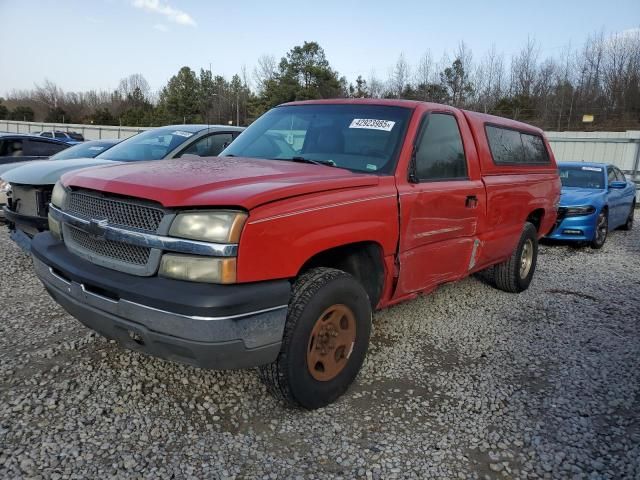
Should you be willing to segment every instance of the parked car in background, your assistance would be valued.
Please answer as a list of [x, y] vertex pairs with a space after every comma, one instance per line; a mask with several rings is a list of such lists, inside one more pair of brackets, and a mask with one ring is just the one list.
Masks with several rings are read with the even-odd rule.
[[2, 167], [5, 165], [26, 162], [33, 160], [46, 158], [59, 152], [69, 147], [69, 144], [56, 139], [48, 139], [33, 135], [19, 134], [8, 133], [10, 134], [0, 134], [0, 175], [7, 169], [13, 167]]
[[86, 141], [83, 135], [79, 133], [75, 132], [71, 132], [56, 130], [54, 131], [48, 131], [38, 132], [39, 136], [47, 138], [53, 138], [58, 139], [67, 143], [73, 144], [82, 142]]
[[491, 267], [497, 288], [514, 293], [527, 290], [536, 269], [538, 239], [554, 226], [561, 186], [554, 158], [541, 130], [527, 124], [436, 104], [411, 101], [350, 99], [290, 103], [271, 110], [255, 122], [216, 159], [169, 160], [152, 164], [122, 164], [68, 173], [54, 189], [49, 213], [50, 231], [35, 235], [31, 249], [36, 272], [53, 298], [82, 323], [128, 348], [206, 368], [242, 368], [260, 366], [261, 377], [271, 392], [289, 404], [310, 409], [326, 405], [343, 394], [359, 372], [367, 351], [373, 310], [389, 306]]
[[562, 192], [556, 225], [547, 238], [558, 240], [587, 243], [596, 249], [602, 248], [610, 231], [620, 227], [625, 230], [632, 229], [636, 202], [636, 188], [634, 183], [630, 180], [614, 165], [602, 163], [562, 162], [558, 164], [562, 187]]
[[[53, 186], [63, 174], [78, 169], [111, 164], [115, 162], [135, 162], [187, 156], [216, 156], [237, 137], [244, 128], [229, 126], [191, 125], [176, 125], [147, 130], [124, 140], [92, 158], [90, 154], [82, 158], [41, 162], [23, 166], [6, 173], [2, 179], [11, 184], [11, 197], [8, 204], [3, 210], [5, 216], [10, 223], [11, 236], [24, 250], [28, 250], [33, 235], [48, 228], [47, 215]], [[73, 148], [85, 147], [84, 143]]]
[[[100, 140], [96, 141], [85, 142], [62, 150], [48, 158], [46, 161], [55, 160], [64, 160], [76, 158], [91, 158], [96, 156], [119, 142], [121, 140]], [[10, 183], [6, 180], [2, 180], [1, 176], [9, 170], [21, 167], [26, 162], [19, 162], [15, 163], [11, 163], [0, 166], [0, 221], [4, 221], [5, 218], [3, 209], [7, 204], [11, 189]], [[39, 170], [37, 160], [29, 163], [35, 165], [34, 170]]]

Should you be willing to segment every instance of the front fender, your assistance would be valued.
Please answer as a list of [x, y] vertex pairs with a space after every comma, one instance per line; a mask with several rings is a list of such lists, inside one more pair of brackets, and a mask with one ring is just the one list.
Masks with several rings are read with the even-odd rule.
[[280, 278], [294, 278], [308, 260], [319, 253], [340, 246], [362, 242], [373, 242], [379, 245], [384, 255], [394, 254], [397, 245], [398, 227], [397, 198], [395, 192], [385, 193], [371, 189], [362, 190], [358, 189], [328, 195], [282, 202], [252, 211], [242, 233], [238, 252], [237, 277], [239, 282], [249, 282]]

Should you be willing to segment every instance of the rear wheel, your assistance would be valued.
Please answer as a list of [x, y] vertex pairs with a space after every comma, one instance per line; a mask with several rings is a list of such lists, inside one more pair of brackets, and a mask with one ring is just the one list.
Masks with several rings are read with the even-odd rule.
[[273, 363], [260, 367], [260, 376], [270, 392], [291, 406], [313, 409], [328, 405], [344, 393], [356, 377], [364, 360], [368, 346], [371, 326], [371, 305], [366, 291], [354, 277], [343, 271], [327, 268], [315, 268], [304, 274], [295, 282], [280, 353]]
[[632, 230], [633, 226], [635, 207], [636, 209], [636, 204], [635, 199], [632, 203], [631, 207], [626, 223], [622, 225], [621, 229], [624, 230], [628, 230], [626, 231]]
[[605, 243], [608, 233], [608, 216], [606, 210], [602, 210], [599, 214], [596, 221], [596, 226], [595, 230], [594, 237], [590, 244], [591, 248], [596, 249], [601, 249]]
[[527, 222], [524, 227], [518, 244], [511, 257], [506, 261], [494, 267], [494, 280], [497, 288], [504, 291], [512, 293], [518, 293], [527, 289], [531, 283], [535, 270], [537, 262], [538, 249], [537, 230], [533, 224]]

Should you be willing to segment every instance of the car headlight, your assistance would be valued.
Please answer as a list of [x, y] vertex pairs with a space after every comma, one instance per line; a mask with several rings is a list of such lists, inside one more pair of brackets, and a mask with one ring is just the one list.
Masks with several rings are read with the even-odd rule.
[[0, 180], [0, 193], [6, 193], [10, 191], [11, 189], [11, 187], [9, 183], [3, 180]]
[[583, 206], [567, 207], [566, 214], [567, 217], [574, 216], [584, 216], [593, 214], [596, 210], [595, 207], [589, 205], [587, 206]]
[[51, 198], [51, 203], [55, 206], [59, 208], [63, 207], [67, 192], [60, 182], [57, 182], [54, 187]]
[[235, 211], [210, 211], [208, 212], [188, 212], [178, 214], [173, 221], [169, 231], [170, 236], [209, 242], [220, 243], [238, 243], [241, 231], [247, 217], [247, 213]]
[[236, 258], [220, 258], [173, 254], [166, 254], [162, 256], [159, 272], [160, 276], [181, 280], [196, 282], [206, 282], [222, 284], [228, 284], [235, 283], [236, 279]]

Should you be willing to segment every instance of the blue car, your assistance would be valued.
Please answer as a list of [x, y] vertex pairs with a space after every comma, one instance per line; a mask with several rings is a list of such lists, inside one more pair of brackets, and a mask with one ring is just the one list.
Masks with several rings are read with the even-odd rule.
[[603, 163], [590, 163], [562, 162], [558, 164], [562, 187], [561, 196], [557, 222], [552, 232], [548, 235], [550, 239], [588, 243], [596, 250], [603, 247], [609, 231], [619, 228], [630, 230], [633, 224], [636, 191], [635, 184], [631, 181], [615, 166]]

